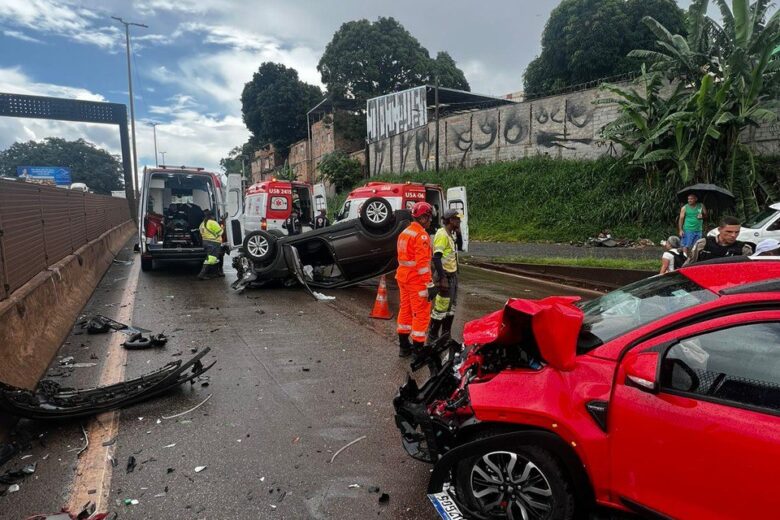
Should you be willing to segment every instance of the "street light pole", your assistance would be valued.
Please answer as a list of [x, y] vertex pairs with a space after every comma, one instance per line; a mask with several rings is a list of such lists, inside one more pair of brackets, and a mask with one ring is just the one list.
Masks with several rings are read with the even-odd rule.
[[146, 25], [132, 22], [125, 22], [121, 17], [111, 17], [125, 26], [126, 38], [126, 49], [129, 91], [131, 124], [131, 136], [133, 159], [133, 165], [134, 181], [137, 199], [140, 194], [140, 189], [138, 179], [136, 140], [133, 91], [132, 86], [131, 61], [131, 52], [129, 28], [130, 25], [145, 28], [149, 28]]
[[163, 156], [162, 157], [162, 165], [165, 165], [165, 154], [168, 152], [162, 151], [158, 153]]
[[159, 123], [150, 123], [153, 129], [154, 153], [155, 151], [155, 162], [156, 166], [159, 166], [158, 160], [157, 143], [156, 131], [156, 127]]

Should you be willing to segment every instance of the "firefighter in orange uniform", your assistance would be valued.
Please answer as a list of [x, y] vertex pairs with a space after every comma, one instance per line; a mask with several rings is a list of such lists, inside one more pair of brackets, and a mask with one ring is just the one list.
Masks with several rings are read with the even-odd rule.
[[417, 202], [412, 209], [413, 222], [399, 235], [397, 243], [397, 257], [399, 266], [396, 273], [396, 278], [400, 291], [400, 308], [397, 321], [397, 330], [399, 338], [399, 357], [406, 357], [414, 352], [418, 354], [423, 350], [429, 325], [431, 305], [428, 292], [433, 286], [431, 269], [432, 249], [430, 237], [427, 230], [433, 220], [433, 207], [425, 202]]

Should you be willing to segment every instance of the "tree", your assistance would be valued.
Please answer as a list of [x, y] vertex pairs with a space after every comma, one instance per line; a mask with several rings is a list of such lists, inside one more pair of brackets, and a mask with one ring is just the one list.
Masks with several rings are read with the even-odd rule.
[[253, 156], [254, 148], [250, 140], [242, 145], [236, 146], [228, 152], [227, 156], [220, 159], [219, 164], [224, 174], [244, 174], [247, 179], [251, 179], [251, 170], [248, 166]]
[[123, 188], [123, 170], [120, 158], [82, 139], [72, 141], [50, 137], [40, 141], [17, 142], [0, 152], [0, 176], [16, 177], [16, 167], [25, 165], [38, 166], [59, 166], [71, 168], [71, 181], [84, 183], [96, 193], [110, 195], [111, 190], [119, 190]]
[[[621, 142], [630, 153], [630, 160], [650, 171], [668, 172], [684, 182], [694, 181], [720, 184], [732, 190], [738, 198], [737, 212], [743, 216], [757, 209], [756, 187], [761, 187], [767, 196], [777, 196], [771, 182], [758, 177], [752, 152], [739, 138], [746, 129], [777, 118], [776, 112], [780, 107], [777, 94], [780, 83], [780, 13], [766, 21], [770, 0], [732, 0], [731, 8], [725, 0], [716, 0], [723, 19], [722, 26], [707, 16], [708, 0], [694, 0], [689, 9], [687, 19], [687, 37], [673, 33], [656, 19], [647, 16], [645, 23], [658, 39], [658, 50], [638, 50], [631, 53], [632, 57], [647, 60], [651, 66], [643, 81], [656, 86], [639, 93], [635, 88], [624, 88], [608, 85], [606, 89], [617, 94], [622, 116], [604, 129], [604, 137]], [[672, 79], [675, 85], [673, 97], [659, 95], [661, 78]], [[632, 107], [646, 105], [645, 113], [638, 113]]]
[[265, 62], [259, 68], [250, 82], [246, 83], [241, 96], [243, 121], [252, 134], [253, 144], [260, 146], [271, 142], [279, 153], [286, 157], [291, 144], [308, 136], [306, 113], [322, 99], [323, 95], [319, 87], [307, 84], [299, 79], [297, 71], [277, 63]]
[[446, 51], [440, 51], [437, 55], [435, 60], [433, 60], [431, 76], [435, 79], [437, 77], [440, 85], [455, 89], [466, 91], [470, 91], [470, 86], [463, 72], [459, 69], [451, 56]]
[[524, 86], [527, 96], [534, 97], [568, 86], [585, 83], [607, 77], [639, 70], [640, 62], [627, 54], [633, 49], [654, 47], [655, 36], [641, 21], [646, 16], [653, 16], [675, 32], [682, 32], [684, 28], [684, 13], [673, 0], [563, 0], [552, 12], [543, 32], [541, 54], [529, 64], [524, 74]]
[[364, 19], [344, 23], [329, 42], [317, 67], [330, 94], [338, 98], [353, 98], [361, 100], [434, 82], [435, 74], [440, 73], [440, 86], [469, 90], [469, 86], [462, 72], [447, 53], [439, 53], [436, 59], [431, 59], [427, 50], [401, 24], [391, 17], [379, 17], [375, 23]]
[[322, 179], [327, 180], [335, 186], [337, 193], [350, 190], [361, 180], [363, 176], [360, 162], [351, 158], [343, 152], [337, 151], [325, 155], [318, 166]]

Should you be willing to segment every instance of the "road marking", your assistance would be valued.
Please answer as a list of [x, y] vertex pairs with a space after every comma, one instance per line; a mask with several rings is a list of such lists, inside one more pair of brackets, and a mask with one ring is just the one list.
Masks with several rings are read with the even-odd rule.
[[604, 295], [604, 293], [588, 289], [576, 287], [560, 283], [534, 278], [527, 276], [490, 269], [473, 265], [466, 266], [471, 269], [475, 269], [495, 274], [504, 275], [528, 281], [534, 283], [551, 287], [564, 289], [570, 292], [579, 292], [589, 297], [599, 297]]
[[[102, 445], [116, 438], [118, 433], [120, 412], [118, 410], [103, 413], [89, 420], [86, 430], [89, 442], [88, 448], [79, 458], [74, 479], [72, 483], [68, 505], [70, 511], [80, 511], [84, 504], [91, 501], [96, 503], [96, 512], [107, 512], [113, 466], [111, 462], [114, 455], [116, 443], [106, 446]], [[113, 333], [106, 350], [107, 354], [99, 382], [100, 386], [112, 384], [123, 381], [125, 376], [126, 350], [120, 345], [127, 337], [121, 333]], [[139, 279], [140, 262], [136, 260], [131, 267], [115, 320], [125, 323], [132, 323], [135, 294]]]

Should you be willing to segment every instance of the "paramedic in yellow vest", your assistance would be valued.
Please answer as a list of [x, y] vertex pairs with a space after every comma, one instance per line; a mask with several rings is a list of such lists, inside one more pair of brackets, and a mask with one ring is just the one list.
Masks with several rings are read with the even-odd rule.
[[405, 230], [400, 233], [397, 242], [397, 258], [399, 266], [395, 272], [400, 294], [400, 306], [397, 321], [397, 331], [399, 339], [399, 357], [406, 357], [414, 353], [418, 355], [423, 351], [429, 325], [431, 304], [428, 291], [433, 288], [430, 265], [431, 259], [431, 242], [427, 229], [431, 224], [433, 216], [433, 207], [425, 202], [417, 202], [413, 207], [411, 213], [413, 221]]
[[219, 257], [221, 253], [221, 249], [223, 229], [219, 223], [214, 219], [210, 210], [206, 209], [204, 212], [204, 218], [200, 225], [199, 230], [207, 256], [203, 263], [203, 267], [198, 275], [198, 279], [203, 280], [219, 276], [217, 272], [217, 267], [219, 263]]
[[433, 302], [428, 342], [434, 342], [441, 335], [450, 334], [454, 319], [457, 300], [457, 281], [458, 262], [456, 242], [455, 238], [460, 229], [461, 215], [457, 210], [451, 209], [444, 212], [442, 219], [442, 225], [435, 234], [433, 242], [433, 264], [434, 268], [433, 277], [437, 292]]

